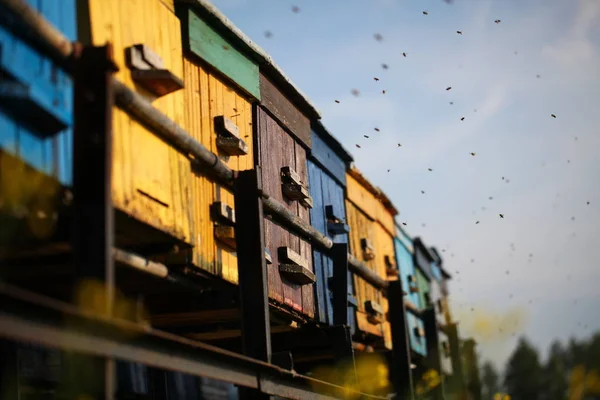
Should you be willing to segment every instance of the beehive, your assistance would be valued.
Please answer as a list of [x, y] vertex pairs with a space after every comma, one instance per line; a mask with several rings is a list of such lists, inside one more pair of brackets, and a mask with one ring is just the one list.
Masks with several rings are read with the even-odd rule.
[[[314, 121], [312, 129], [312, 146], [308, 162], [308, 175], [309, 191], [313, 201], [313, 206], [310, 212], [310, 220], [312, 225], [323, 234], [331, 238], [334, 243], [347, 243], [349, 228], [346, 222], [345, 191], [346, 187], [346, 172], [352, 158], [335, 138], [328, 133], [321, 123]], [[317, 278], [315, 287], [317, 310], [317, 318], [321, 323], [333, 324], [332, 292], [330, 280], [333, 276], [333, 260], [321, 251], [313, 250], [313, 262], [315, 273]], [[350, 278], [348, 290], [350, 301], [348, 307], [349, 322], [353, 332], [355, 328], [354, 295], [354, 282]]]
[[[270, 80], [268, 76], [261, 74], [260, 80], [261, 102], [256, 108], [255, 132], [256, 136], [255, 163], [260, 166], [263, 192], [285, 205], [288, 210], [306, 222], [310, 223], [309, 210], [313, 206], [312, 199], [308, 192], [307, 153], [311, 144], [310, 119], [286, 95], [276, 83]], [[264, 228], [266, 249], [270, 253], [272, 260], [267, 266], [269, 296], [280, 304], [310, 318], [314, 317], [315, 312], [314, 289], [313, 284], [308, 277], [305, 281], [294, 280], [281, 269], [290, 263], [301, 266], [308, 274], [314, 274], [311, 245], [269, 218], [265, 218]]]
[[[56, 64], [46, 53], [31, 45], [24, 38], [24, 31], [14, 31], [0, 25], [0, 73], [2, 77], [0, 95], [0, 215], [1, 221], [0, 239], [3, 244], [10, 243], [8, 250], [14, 250], [15, 241], [27, 238], [38, 240], [50, 239], [56, 233], [58, 222], [57, 210], [62, 202], [63, 188], [72, 185], [72, 161], [73, 83], [71, 77]], [[40, 14], [71, 40], [76, 40], [77, 36], [75, 0], [60, 1], [28, 1]]]
[[[175, 13], [173, 2], [166, 0], [148, 0], [143, 2], [128, 0], [89, 0], [86, 6], [79, 10], [80, 20], [90, 31], [80, 40], [101, 46], [110, 41], [113, 47], [113, 56], [119, 70], [114, 77], [150, 101], [152, 105], [178, 124], [184, 127], [185, 119], [183, 81], [182, 45], [180, 23]], [[116, 209], [142, 223], [183, 242], [191, 243], [190, 223], [192, 210], [190, 206], [190, 161], [149, 129], [117, 107], [113, 111], [113, 138], [112, 199]], [[141, 234], [123, 232], [124, 227], [117, 222], [117, 230], [123, 235], [125, 240], [135, 245], [150, 239], [148, 229]]]
[[[409, 300], [418, 310], [422, 309], [422, 305], [413, 257], [414, 248], [410, 237], [400, 226], [396, 226], [396, 237], [394, 238], [396, 257], [404, 292], [406, 293], [405, 298]], [[423, 331], [424, 327], [423, 321], [416, 315], [409, 311], [407, 315], [407, 326], [409, 334], [411, 350], [422, 357], [427, 355], [426, 339]]]
[[[366, 179], [356, 168], [351, 167], [347, 176], [347, 198], [346, 205], [348, 221], [350, 228], [350, 244], [351, 254], [374, 271], [383, 279], [388, 279], [388, 274], [396, 267], [393, 238], [395, 229], [394, 222], [394, 216], [397, 212], [381, 192]], [[389, 322], [386, 322], [384, 316], [388, 309], [388, 301], [382, 293], [360, 277], [356, 276], [354, 278], [357, 301], [357, 324], [359, 330], [376, 336], [382, 336], [387, 348], [391, 347], [391, 336]]]
[[[184, 46], [183, 70], [186, 86], [184, 90], [185, 122], [186, 129], [193, 137], [218, 156], [225, 163], [235, 171], [252, 169], [254, 164], [252, 105], [259, 97], [259, 66], [224, 35], [209, 23], [201, 12], [202, 8], [182, 4], [177, 6], [177, 13], [181, 20]], [[191, 222], [195, 247], [191, 251], [191, 260], [194, 265], [231, 283], [238, 283], [238, 271], [234, 230], [235, 220], [234, 197], [231, 189], [224, 186], [200, 170], [193, 170], [191, 178], [193, 217]]]

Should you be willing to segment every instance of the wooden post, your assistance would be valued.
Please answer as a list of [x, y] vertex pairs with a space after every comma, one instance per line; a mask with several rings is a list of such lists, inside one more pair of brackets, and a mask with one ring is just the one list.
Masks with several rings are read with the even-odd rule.
[[427, 347], [427, 369], [435, 371], [440, 383], [428, 389], [429, 397], [433, 400], [444, 400], [445, 398], [444, 393], [443, 380], [441, 368], [441, 357], [439, 343], [438, 327], [435, 310], [434, 306], [431, 306], [424, 310], [422, 316], [424, 324]]
[[[266, 362], [271, 362], [271, 342], [267, 279], [267, 270], [265, 256], [264, 221], [262, 200], [259, 194], [262, 188], [260, 171], [257, 166], [255, 170], [240, 171], [234, 185], [236, 219], [235, 232], [237, 251], [241, 311], [242, 343], [243, 353], [248, 356]], [[247, 399], [267, 399], [268, 396], [249, 389], [240, 388], [240, 394]]]
[[0, 342], [0, 398], [5, 399], [19, 399], [20, 397], [19, 370], [18, 355], [18, 343], [2, 339]]
[[[74, 122], [73, 191], [74, 195], [73, 212], [73, 247], [75, 268], [77, 272], [76, 293], [80, 292], [85, 284], [93, 282], [92, 290], [97, 290], [101, 293], [89, 293], [102, 299], [102, 304], [93, 304], [95, 312], [110, 316], [112, 314], [114, 287], [114, 267], [112, 255], [114, 229], [113, 210], [111, 197], [112, 133], [112, 110], [113, 106], [112, 73], [117, 70], [112, 60], [112, 48], [110, 44], [100, 47], [87, 47], [75, 56], [74, 83]], [[99, 359], [90, 360], [88, 357], [74, 356], [71, 370], [73, 382], [67, 382], [71, 386], [79, 386], [78, 390], [90, 391], [95, 398], [114, 399], [115, 387], [115, 369], [113, 360]], [[80, 294], [76, 300], [83, 300]]]
[[394, 281], [389, 281], [388, 292], [388, 296], [389, 310], [388, 315], [391, 327], [392, 339], [392, 367], [391, 369], [394, 389], [400, 399], [414, 400], [414, 390], [412, 378], [410, 347], [408, 328], [407, 313], [404, 301], [404, 295], [402, 287], [402, 281], [399, 279]]
[[348, 260], [348, 245], [345, 243], [334, 243], [330, 254], [333, 264], [333, 278], [330, 283], [333, 294], [333, 318], [334, 326], [330, 332], [333, 346], [335, 361], [345, 368], [351, 368], [353, 372], [352, 379], [355, 383], [357, 382], [356, 369], [350, 326], [349, 327], [348, 289], [349, 285]]
[[449, 342], [453, 373], [450, 386], [452, 394], [460, 396], [466, 396], [466, 386], [460, 347], [457, 323], [451, 323], [447, 325], [447, 333], [449, 338]]
[[349, 282], [348, 265], [348, 245], [344, 243], [337, 243], [334, 244], [330, 253], [333, 264], [333, 278], [331, 281], [331, 289], [333, 293], [333, 317], [334, 325], [349, 325], [348, 310], [348, 286]]

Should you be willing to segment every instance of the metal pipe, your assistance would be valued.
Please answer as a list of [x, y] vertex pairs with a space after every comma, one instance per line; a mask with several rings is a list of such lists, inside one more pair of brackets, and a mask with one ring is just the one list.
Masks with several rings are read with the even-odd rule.
[[137, 255], [114, 247], [112, 251], [114, 257], [117, 262], [152, 275], [162, 278], [166, 278], [168, 275], [168, 269], [165, 265], [151, 261]]
[[115, 80], [113, 84], [115, 95], [115, 101], [118, 107], [122, 109], [148, 126], [156, 133], [168, 142], [183, 151], [186, 155], [190, 155], [204, 167], [209, 168], [216, 178], [230, 185], [234, 177], [234, 171], [229, 167], [216, 155], [195, 139], [175, 122], [169, 118], [159, 110], [152, 106], [152, 104], [142, 96], [129, 88], [121, 82]]
[[282, 204], [268, 195], [263, 193], [262, 195], [263, 201], [263, 205], [267, 211], [277, 216], [279, 221], [288, 226], [305, 239], [318, 246], [320, 249], [328, 251], [332, 248], [333, 244], [332, 240], [327, 237], [303, 220], [298, 216], [291, 212]]
[[382, 278], [378, 275], [366, 265], [354, 257], [353, 255], [349, 254], [348, 257], [348, 262], [349, 270], [368, 282], [377, 289], [381, 290], [385, 293], [388, 287], [388, 281]]
[[0, 4], [13, 14], [16, 18], [6, 18], [6, 22], [10, 25], [17, 21], [21, 22], [27, 29], [24, 33], [27, 38], [36, 42], [36, 44], [45, 48], [53, 57], [66, 60], [72, 55], [74, 47], [72, 42], [61, 32], [57, 29], [36, 10], [29, 5], [25, 0], [0, 0]]

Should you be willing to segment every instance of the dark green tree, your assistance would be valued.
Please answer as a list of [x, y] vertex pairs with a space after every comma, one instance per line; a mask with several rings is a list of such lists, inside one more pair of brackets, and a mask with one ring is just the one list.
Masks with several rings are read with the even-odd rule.
[[563, 400], [567, 397], [568, 383], [567, 353], [560, 342], [554, 341], [551, 346], [549, 351], [549, 355], [543, 369], [542, 390], [542, 398], [545, 400]]
[[492, 400], [495, 394], [500, 391], [500, 377], [495, 367], [491, 362], [488, 361], [483, 364], [481, 371], [482, 393], [482, 400]]
[[510, 394], [512, 400], [541, 400], [541, 392], [543, 381], [543, 369], [540, 363], [538, 352], [524, 337], [521, 337], [517, 346], [508, 361], [505, 372], [504, 387], [507, 393]]

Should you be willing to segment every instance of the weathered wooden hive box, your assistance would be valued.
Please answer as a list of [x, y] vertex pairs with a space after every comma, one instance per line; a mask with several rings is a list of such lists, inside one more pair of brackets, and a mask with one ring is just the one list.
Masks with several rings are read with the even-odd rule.
[[428, 250], [424, 245], [420, 238], [414, 238], [413, 241], [414, 250], [413, 257], [415, 269], [418, 293], [422, 307], [425, 308], [432, 306], [434, 304], [432, 298], [432, 276], [431, 265], [432, 261], [431, 256]]
[[[352, 255], [367, 266], [383, 279], [387, 280], [392, 265], [396, 270], [393, 238], [394, 230], [393, 212], [387, 210], [380, 197], [380, 191], [365, 178], [356, 168], [351, 167], [347, 175], [347, 194], [346, 207], [348, 222], [350, 229], [350, 249]], [[382, 292], [374, 287], [362, 278], [355, 275], [354, 279], [357, 302], [357, 311], [356, 315], [358, 330], [364, 333], [383, 338], [387, 348], [391, 347], [391, 335], [389, 325], [385, 318], [388, 308], [388, 302]]]
[[[13, 30], [0, 24], [0, 159], [0, 241], [4, 247], [8, 244], [9, 253], [16, 249], [16, 242], [32, 240], [38, 242], [53, 238], [59, 228], [58, 214], [60, 208], [70, 201], [68, 194], [64, 189], [72, 185], [72, 139], [73, 109], [73, 82], [69, 75], [64, 71], [44, 52], [30, 45], [24, 38], [25, 31]], [[29, 4], [71, 40], [77, 40], [76, 11], [75, 0], [57, 2], [49, 0], [41, 1], [29, 0]]]
[[[332, 239], [333, 243], [348, 243], [349, 226], [346, 222], [345, 194], [347, 169], [352, 161], [352, 157], [341, 145], [323, 126], [320, 122], [312, 122], [312, 146], [308, 161], [308, 176], [309, 192], [313, 200], [313, 206], [310, 210], [310, 218], [311, 224], [322, 233]], [[333, 265], [332, 259], [324, 253], [313, 248], [313, 263], [316, 279], [315, 290], [317, 309], [316, 319], [323, 323], [333, 325], [333, 316], [332, 291]], [[354, 282], [350, 278], [348, 290], [349, 303], [348, 308], [348, 316], [352, 333], [355, 329], [355, 315], [356, 299], [354, 295]]]
[[[261, 73], [260, 80], [261, 102], [255, 108], [255, 129], [256, 139], [255, 163], [259, 165], [263, 192], [277, 201], [285, 205], [289, 211], [305, 222], [310, 223], [309, 213], [314, 201], [308, 192], [307, 153], [311, 147], [310, 119], [318, 119], [318, 115], [302, 96], [295, 94], [283, 80], [273, 81], [268, 74]], [[264, 226], [267, 260], [269, 297], [286, 308], [310, 318], [315, 316], [315, 295], [313, 286], [316, 279], [314, 274], [311, 245], [266, 216]], [[288, 266], [303, 273], [287, 273]]]
[[[393, 280], [398, 279], [399, 273], [395, 253], [395, 246], [394, 242], [395, 234], [395, 218], [398, 213], [398, 211], [390, 200], [380, 188], [378, 188], [377, 218], [375, 242], [376, 244], [376, 260], [379, 265], [378, 268], [383, 274], [384, 279]], [[387, 349], [391, 349], [391, 336], [390, 325], [387, 321], [384, 326], [384, 336]], [[384, 316], [388, 313], [387, 304], [384, 308]]]
[[[173, 240], [189, 243], [193, 240], [190, 229], [193, 209], [190, 205], [190, 161], [151, 130], [123, 111], [116, 107], [113, 111], [113, 135], [112, 200], [116, 209], [130, 218], [117, 219], [118, 242], [159, 250], [148, 246], [159, 242]], [[185, 126], [182, 44], [180, 23], [175, 13], [173, 0], [146, 0], [142, 2], [115, 0], [91, 0], [82, 3], [78, 12], [82, 26], [90, 29], [80, 38], [82, 42], [99, 46], [109, 42], [113, 45], [113, 58], [120, 70], [113, 76], [143, 97], [177, 124]]]
[[[183, 67], [185, 84], [184, 95], [186, 129], [194, 138], [215, 154], [235, 172], [254, 168], [254, 144], [252, 104], [260, 100], [260, 83], [259, 66], [246, 49], [239, 47], [240, 40], [221, 25], [215, 23], [200, 2], [177, 2], [177, 14], [181, 21], [184, 52]], [[234, 230], [235, 220], [234, 197], [231, 189], [213, 179], [202, 170], [194, 169], [192, 173], [191, 186], [193, 215], [191, 226], [195, 246], [188, 258], [194, 265], [211, 274], [234, 284], [238, 283], [238, 270]]]
[[[406, 293], [405, 297], [418, 311], [423, 308], [419, 294], [419, 288], [417, 282], [415, 265], [413, 259], [414, 248], [410, 236], [400, 227], [396, 225], [396, 236], [394, 239], [396, 258], [404, 292]], [[426, 339], [424, 329], [424, 324], [421, 318], [410, 310], [407, 310], [407, 327], [410, 339], [410, 345], [413, 352], [422, 357], [427, 355]]]

